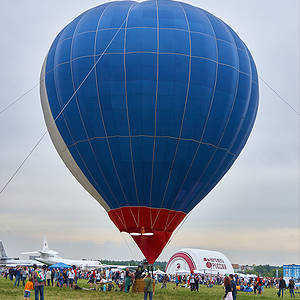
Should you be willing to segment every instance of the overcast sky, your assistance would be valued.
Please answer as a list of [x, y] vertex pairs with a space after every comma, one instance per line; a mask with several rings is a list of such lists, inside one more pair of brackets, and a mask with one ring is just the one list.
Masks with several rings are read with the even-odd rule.
[[[299, 117], [284, 104], [260, 81], [260, 104], [255, 125], [247, 144], [232, 168], [212, 191], [192, 212], [189, 218], [175, 235], [158, 260], [168, 260], [175, 251], [183, 247], [191, 247], [222, 251], [232, 263], [253, 264], [269, 264], [300, 263], [299, 196]], [[0, 196], [0, 236], [9, 255], [16, 256], [21, 252], [40, 249], [43, 237], [47, 237], [50, 247], [60, 252], [62, 256], [74, 258], [90, 257], [102, 259], [142, 259], [142, 255], [129, 236], [119, 233], [101, 206], [79, 184], [64, 165], [47, 136], [8, 187]], [[259, 75], [265, 80], [299, 111], [299, 0], [225, 0], [186, 0], [186, 2], [205, 9], [222, 19], [235, 30], [251, 51], [257, 66]], [[42, 63], [53, 40], [61, 29], [83, 11], [108, 1], [58, 0], [1, 0], [0, 81], [1, 92], [0, 110], [38, 83]], [[39, 98], [39, 87], [30, 92], [21, 102], [0, 115], [0, 190], [46, 129]]]

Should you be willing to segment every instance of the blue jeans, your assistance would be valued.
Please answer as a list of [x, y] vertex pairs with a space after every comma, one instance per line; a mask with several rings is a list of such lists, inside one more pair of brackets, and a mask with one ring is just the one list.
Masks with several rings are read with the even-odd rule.
[[19, 286], [21, 277], [22, 276], [17, 275], [16, 276], [16, 277], [14, 285], [15, 287], [17, 283], [19, 288]]
[[294, 289], [289, 289], [289, 291], [292, 299], [292, 295], [295, 299]]
[[233, 293], [232, 291], [233, 300], [236, 300], [237, 298], [237, 292], [235, 290]]
[[262, 292], [262, 287], [260, 286], [257, 287], [258, 294], [261, 294]]
[[284, 288], [279, 288], [278, 295], [279, 298], [280, 296], [281, 293], [282, 297], [284, 296]]
[[44, 300], [44, 287], [43, 285], [41, 286], [35, 286], [35, 300], [39, 300], [39, 293], [40, 295], [40, 300]]
[[153, 292], [144, 292], [144, 300], [147, 300], [147, 296], [149, 295], [149, 300], [153, 300], [152, 299]]

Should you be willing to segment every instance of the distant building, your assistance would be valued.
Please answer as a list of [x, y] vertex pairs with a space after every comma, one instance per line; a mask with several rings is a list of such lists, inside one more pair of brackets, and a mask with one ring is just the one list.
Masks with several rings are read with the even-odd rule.
[[253, 271], [254, 270], [254, 266], [244, 265], [242, 265], [240, 266], [241, 272], [249, 271]]
[[293, 278], [295, 282], [296, 286], [300, 287], [300, 265], [297, 265], [294, 264], [290, 265], [283, 265], [283, 276], [286, 282], [288, 283], [289, 279]]
[[185, 248], [176, 252], [170, 259], [167, 264], [166, 269], [166, 273], [170, 274], [174, 274], [177, 272], [185, 272], [183, 271], [191, 272], [195, 270], [201, 273], [212, 274], [216, 275], [217, 274], [223, 275], [228, 274], [233, 274], [234, 272], [233, 268], [230, 262], [226, 256], [220, 252], [207, 250], [197, 249]]

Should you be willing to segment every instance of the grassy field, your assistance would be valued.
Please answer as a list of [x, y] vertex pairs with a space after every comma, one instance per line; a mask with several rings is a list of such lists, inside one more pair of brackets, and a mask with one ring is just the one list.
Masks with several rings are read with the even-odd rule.
[[[143, 299], [143, 295], [130, 293], [126, 294], [123, 292], [114, 291], [108, 292], [73, 290], [65, 288], [51, 287], [45, 287], [45, 300], [76, 299]], [[224, 296], [223, 288], [217, 286], [211, 289], [201, 286], [199, 292], [191, 292], [190, 290], [181, 288], [175, 289], [173, 284], [169, 284], [167, 289], [161, 290], [158, 285], [153, 299], [171, 300], [184, 299], [219, 300]], [[13, 281], [6, 280], [0, 276], [0, 299], [10, 300], [15, 299], [13, 300], [23, 299], [23, 285], [18, 288], [13, 286]], [[255, 295], [252, 293], [247, 293], [239, 292], [237, 298], [239, 300], [263, 299], [267, 300], [272, 299], [278, 299], [276, 294], [277, 290], [275, 289], [265, 289], [263, 295]], [[79, 286], [84, 287], [88, 287], [85, 280], [79, 281]], [[286, 291], [284, 298], [290, 298], [288, 291]], [[296, 293], [296, 299], [300, 299], [300, 294]], [[30, 298], [34, 300], [34, 290]]]

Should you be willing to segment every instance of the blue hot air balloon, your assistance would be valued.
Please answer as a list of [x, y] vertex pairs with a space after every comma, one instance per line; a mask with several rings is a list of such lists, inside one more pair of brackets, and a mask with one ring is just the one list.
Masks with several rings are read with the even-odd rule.
[[140, 2], [128, 1], [112, 2], [101, 5], [84, 12], [64, 28], [55, 39], [46, 57], [41, 73], [41, 100], [47, 126], [56, 149], [66, 165], [81, 184], [104, 208], [115, 225], [122, 231], [130, 233], [150, 263], [154, 262], [161, 252], [175, 229], [183, 219], [213, 188], [229, 169], [245, 145], [254, 124], [258, 106], [258, 84], [256, 67], [249, 50], [233, 30], [221, 20], [204, 10], [179, 2], [166, 0]]

